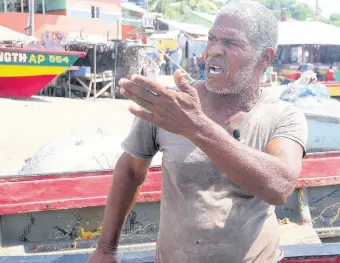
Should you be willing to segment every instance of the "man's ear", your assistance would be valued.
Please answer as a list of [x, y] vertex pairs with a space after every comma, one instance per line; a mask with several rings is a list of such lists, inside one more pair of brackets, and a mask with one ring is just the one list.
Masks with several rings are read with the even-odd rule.
[[260, 63], [262, 64], [263, 68], [267, 69], [270, 65], [271, 66], [275, 58], [276, 53], [274, 48], [267, 48], [267, 49], [263, 51], [261, 56]]

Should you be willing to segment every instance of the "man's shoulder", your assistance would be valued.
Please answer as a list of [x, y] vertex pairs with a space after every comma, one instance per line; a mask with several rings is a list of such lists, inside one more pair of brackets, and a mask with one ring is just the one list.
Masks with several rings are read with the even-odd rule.
[[302, 110], [289, 102], [283, 101], [276, 97], [267, 97], [261, 101], [261, 102], [251, 115], [249, 121], [245, 125], [246, 130], [248, 130], [256, 137], [255, 141], [261, 142], [262, 150], [269, 140], [276, 137], [285, 137], [293, 140], [301, 144], [305, 149], [308, 136], [308, 125], [307, 120]]
[[282, 100], [277, 96], [273, 96], [269, 95], [266, 95], [258, 106], [256, 110], [253, 111], [251, 120], [256, 123], [260, 123], [264, 124], [265, 123], [267, 127], [275, 128], [278, 125], [283, 122], [289, 121], [295, 122], [298, 120], [303, 125], [305, 121], [305, 116], [302, 110], [298, 108], [293, 104]]
[[285, 101], [281, 100], [277, 94], [266, 91], [265, 92], [264, 97], [261, 103], [260, 104], [260, 108], [268, 114], [270, 115], [274, 115], [281, 114], [287, 111], [303, 114], [303, 112], [293, 104]]

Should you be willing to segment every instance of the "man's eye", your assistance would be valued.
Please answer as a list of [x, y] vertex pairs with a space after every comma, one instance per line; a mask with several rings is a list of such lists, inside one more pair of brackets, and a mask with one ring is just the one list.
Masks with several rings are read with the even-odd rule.
[[215, 40], [215, 37], [210, 36], [209, 35], [208, 40], [212, 41]]
[[234, 43], [230, 40], [223, 40], [223, 43], [227, 45], [230, 45]]

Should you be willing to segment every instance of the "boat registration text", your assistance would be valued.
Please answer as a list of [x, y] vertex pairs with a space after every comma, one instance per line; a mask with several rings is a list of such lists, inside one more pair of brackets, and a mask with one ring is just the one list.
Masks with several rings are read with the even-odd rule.
[[48, 54], [36, 53], [24, 52], [26, 53], [16, 52], [0, 52], [0, 64], [23, 65], [48, 65], [61, 66], [68, 65], [70, 61], [69, 60], [69, 56], [65, 55]]

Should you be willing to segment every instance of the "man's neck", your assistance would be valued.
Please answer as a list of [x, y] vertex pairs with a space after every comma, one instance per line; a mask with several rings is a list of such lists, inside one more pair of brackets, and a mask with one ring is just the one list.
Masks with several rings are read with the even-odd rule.
[[244, 92], [240, 94], [220, 94], [212, 92], [206, 90], [205, 98], [204, 100], [209, 103], [210, 107], [216, 110], [235, 109], [235, 111], [250, 111], [257, 102], [261, 94], [261, 89], [252, 87], [253, 88], [247, 89], [252, 92]]

